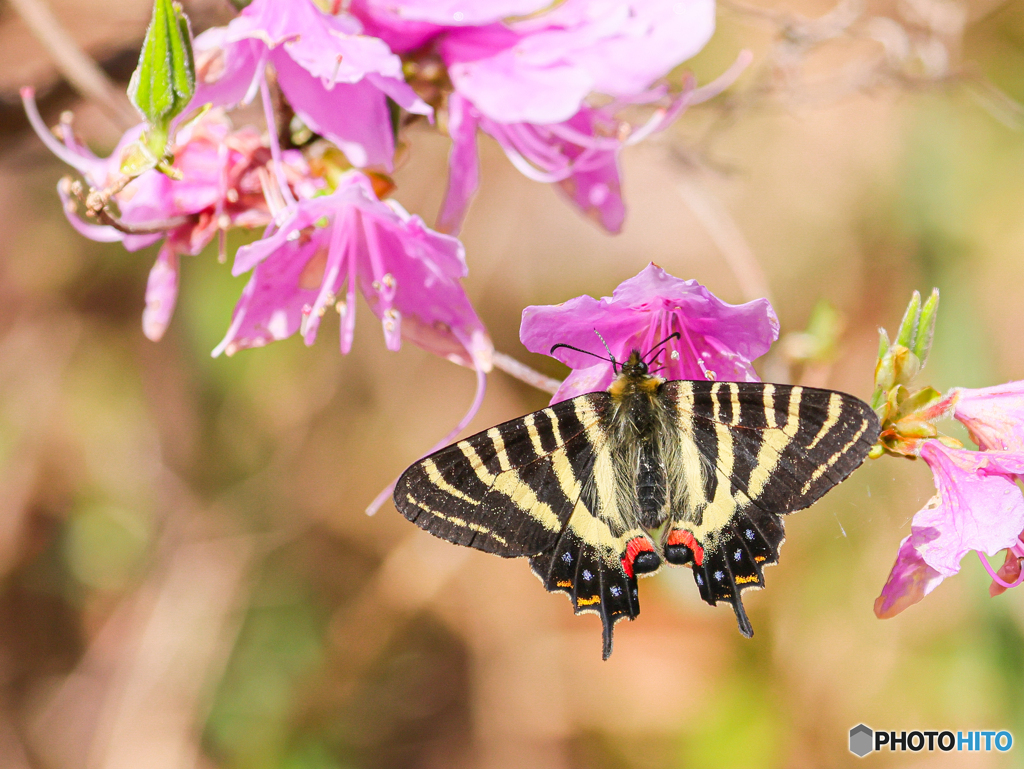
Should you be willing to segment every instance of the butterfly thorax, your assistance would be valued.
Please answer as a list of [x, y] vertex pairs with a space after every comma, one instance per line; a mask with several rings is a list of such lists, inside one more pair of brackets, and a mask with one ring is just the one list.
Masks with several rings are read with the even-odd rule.
[[637, 523], [647, 529], [655, 529], [663, 524], [668, 514], [670, 484], [666, 467], [666, 455], [674, 449], [674, 416], [661, 392], [665, 379], [651, 375], [639, 352], [634, 350], [622, 365], [621, 372], [608, 390], [613, 402], [605, 424], [612, 454], [615, 458], [616, 478], [619, 499], [626, 500]]

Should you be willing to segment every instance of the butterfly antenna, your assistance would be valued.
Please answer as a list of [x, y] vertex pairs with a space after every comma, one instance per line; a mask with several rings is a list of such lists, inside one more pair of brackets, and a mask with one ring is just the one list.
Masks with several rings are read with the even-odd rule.
[[595, 327], [594, 333], [598, 336], [602, 343], [608, 353], [610, 361], [613, 366], [613, 372], [617, 374], [618, 372], [617, 367], [619, 365], [606, 342], [604, 338]]
[[613, 366], [617, 363], [613, 357], [609, 359], [587, 350], [581, 349], [564, 343], [560, 343], [552, 346], [548, 354], [553, 354], [556, 349], [563, 348], [570, 349], [585, 354], [590, 355], [604, 361], [611, 362]]
[[[659, 348], [661, 348], [671, 340], [680, 338], [680, 332], [674, 332], [656, 344], [648, 351], [648, 356], [652, 353], [660, 352]], [[648, 363], [649, 364], [653, 361], [657, 354], [655, 354]]]

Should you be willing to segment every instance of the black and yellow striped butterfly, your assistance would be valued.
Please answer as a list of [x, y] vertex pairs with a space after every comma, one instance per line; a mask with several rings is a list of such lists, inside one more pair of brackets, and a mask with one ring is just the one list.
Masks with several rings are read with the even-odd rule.
[[808, 507], [860, 466], [879, 434], [879, 421], [869, 405], [851, 395], [822, 389], [752, 382], [667, 381], [651, 374], [639, 351], [633, 351], [608, 390], [581, 395], [466, 438], [415, 463], [399, 478], [393, 498], [399, 511], [421, 528], [448, 541], [508, 557], [526, 557], [548, 590], [568, 593], [576, 613], [593, 612], [603, 618], [603, 658], [611, 654], [614, 622], [639, 615], [637, 576], [655, 573], [663, 562], [691, 565], [701, 597], [711, 605], [727, 600], [734, 607], [740, 632], [749, 637], [754, 633], [741, 602], [741, 590], [764, 585], [763, 566], [776, 563], [784, 532], [780, 515]]

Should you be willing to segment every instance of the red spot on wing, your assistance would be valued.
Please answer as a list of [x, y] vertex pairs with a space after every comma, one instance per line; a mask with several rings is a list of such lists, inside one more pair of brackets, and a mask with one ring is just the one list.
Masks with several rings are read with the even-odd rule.
[[682, 530], [673, 530], [669, 535], [667, 542], [670, 545], [683, 545], [689, 548], [694, 554], [694, 561], [697, 566], [701, 566], [703, 561], [704, 553], [703, 549], [697, 542], [690, 532]]
[[624, 569], [630, 578], [634, 577], [633, 564], [638, 554], [642, 552], [654, 552], [654, 547], [645, 537], [635, 537], [627, 544], [625, 557], [621, 560]]

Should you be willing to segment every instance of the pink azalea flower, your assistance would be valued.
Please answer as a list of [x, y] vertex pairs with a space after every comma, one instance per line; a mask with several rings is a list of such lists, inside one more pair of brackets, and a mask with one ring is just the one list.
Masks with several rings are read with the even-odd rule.
[[[119, 211], [118, 222], [133, 229], [156, 231], [134, 234], [81, 218], [66, 181], [57, 186], [67, 218], [73, 227], [88, 238], [103, 242], [120, 242], [132, 252], [164, 240], [147, 285], [143, 327], [145, 334], [155, 341], [162, 337], [171, 316], [177, 297], [179, 254], [197, 255], [219, 233], [233, 226], [255, 227], [264, 225], [271, 219], [263, 195], [261, 178], [270, 155], [259, 134], [251, 128], [235, 131], [223, 113], [215, 110], [176, 134], [173, 165], [183, 176], [177, 181], [155, 170], [146, 171], [131, 181], [113, 197]], [[26, 112], [38, 135], [51, 151], [82, 174], [86, 182], [95, 190], [111, 189], [124, 180], [120, 169], [123, 152], [140, 137], [142, 125], [127, 131], [109, 157], [99, 158], [79, 142], [68, 124], [60, 125], [61, 143], [46, 127], [38, 113], [30, 88], [22, 91]], [[286, 166], [290, 175], [306, 175], [305, 164], [298, 152], [286, 153]]]
[[[625, 216], [618, 159], [622, 149], [668, 127], [688, 105], [711, 98], [732, 83], [750, 61], [748, 52], [715, 82], [696, 90], [688, 81], [682, 93], [657, 110], [647, 124], [636, 127], [615, 117], [625, 105], [655, 102], [667, 96], [667, 88], [651, 84], [701, 49], [714, 30], [714, 3], [707, 0], [611, 2], [607, 0], [570, 0], [532, 18], [487, 26], [448, 30], [437, 44], [455, 89], [448, 99], [449, 130], [453, 143], [449, 161], [449, 186], [438, 221], [440, 230], [457, 234], [479, 181], [475, 141], [477, 127], [496, 139], [514, 165], [531, 180], [556, 184], [575, 206], [611, 233], [620, 231]], [[593, 90], [616, 98], [598, 109], [584, 101]]]
[[567, 121], [576, 114], [591, 91], [628, 99], [646, 91], [653, 82], [702, 49], [714, 30], [714, 0], [567, 0], [545, 13], [510, 23], [450, 30], [439, 46], [455, 90], [470, 101], [486, 116], [501, 123], [533, 123], [547, 125]]
[[920, 455], [933, 471], [937, 493], [912, 520], [911, 535], [902, 541], [893, 569], [874, 606], [877, 617], [888, 618], [919, 601], [944, 579], [957, 573], [963, 556], [971, 550], [991, 556], [1006, 548], [1024, 554], [1018, 536], [1024, 528], [1024, 500], [1016, 481], [1024, 472], [1024, 451], [978, 451], [950, 448], [937, 440], [926, 440], [921, 443]]
[[335, 15], [322, 12], [311, 0], [255, 0], [225, 27], [208, 30], [196, 38], [197, 86], [193, 104], [211, 103], [227, 107], [253, 99], [258, 89], [268, 62], [274, 66], [279, 86], [298, 116], [314, 131], [336, 143], [355, 166], [381, 165], [391, 170], [394, 151], [393, 133], [386, 101], [388, 97], [410, 112], [431, 115], [432, 109], [416, 95], [404, 80], [401, 61], [382, 40], [365, 35], [360, 21], [345, 12]]
[[232, 273], [254, 272], [236, 307], [228, 333], [213, 354], [261, 346], [301, 331], [306, 344], [314, 343], [321, 319], [332, 308], [340, 314], [342, 353], [348, 353], [353, 339], [357, 287], [382, 323], [387, 348], [399, 350], [403, 337], [434, 353], [481, 371], [490, 370], [492, 345], [484, 327], [472, 307], [459, 281], [467, 274], [463, 248], [458, 239], [429, 230], [418, 216], [411, 215], [393, 200], [379, 201], [367, 176], [352, 171], [332, 194], [301, 200], [286, 208], [260, 241], [238, 249]]
[[973, 440], [981, 449], [990, 450], [1024, 451], [1024, 381], [1017, 381], [991, 387], [978, 389], [956, 388], [953, 392], [956, 398], [954, 416], [967, 427]]
[[[410, 215], [395, 200], [379, 201], [369, 177], [351, 170], [332, 194], [297, 201], [283, 210], [259, 242], [238, 249], [232, 271], [236, 276], [252, 269], [252, 276], [235, 309], [229, 330], [212, 355], [260, 346], [301, 333], [307, 346], [314, 343], [321, 319], [332, 307], [340, 314], [342, 354], [350, 351], [354, 330], [357, 288], [382, 323], [386, 347], [398, 351], [403, 338], [454, 362], [473, 368], [478, 378], [475, 396], [463, 418], [432, 450], [445, 446], [468, 424], [481, 405], [493, 350], [487, 331], [473, 309], [460, 282], [467, 272], [463, 247], [456, 238], [429, 230], [418, 216]], [[391, 496], [393, 482], [367, 507], [371, 515]]]
[[[611, 298], [594, 299], [585, 295], [554, 306], [530, 306], [524, 310], [520, 337], [530, 351], [549, 355], [553, 345], [568, 344], [603, 356], [607, 354], [595, 331], [599, 332], [617, 361], [624, 361], [634, 348], [646, 353], [675, 332], [681, 337], [669, 343], [657, 363], [664, 367], [658, 374], [668, 379], [702, 379], [708, 376], [731, 381], [760, 381], [750, 362], [766, 352], [779, 335], [779, 323], [769, 301], [762, 299], [739, 305], [724, 303], [695, 281], [675, 278], [653, 263], [615, 289]], [[608, 387], [616, 376], [610, 363], [596, 362], [591, 356], [562, 347], [554, 355], [573, 370], [552, 399], [552, 403]]]
[[469, 101], [456, 92], [449, 97], [449, 132], [453, 142], [449, 160], [449, 183], [438, 221], [439, 230], [455, 233], [459, 231], [471, 200], [479, 184], [479, 163], [477, 154], [476, 133], [478, 127], [496, 139], [516, 168], [535, 181], [558, 184], [560, 191], [582, 212], [609, 232], [618, 233], [626, 215], [621, 193], [619, 154], [622, 149], [669, 125], [687, 104], [687, 93], [676, 99], [671, 108], [659, 110], [648, 124], [637, 131], [613, 117], [617, 105], [600, 108], [583, 107], [570, 119], [557, 124], [499, 123], [484, 115]]

